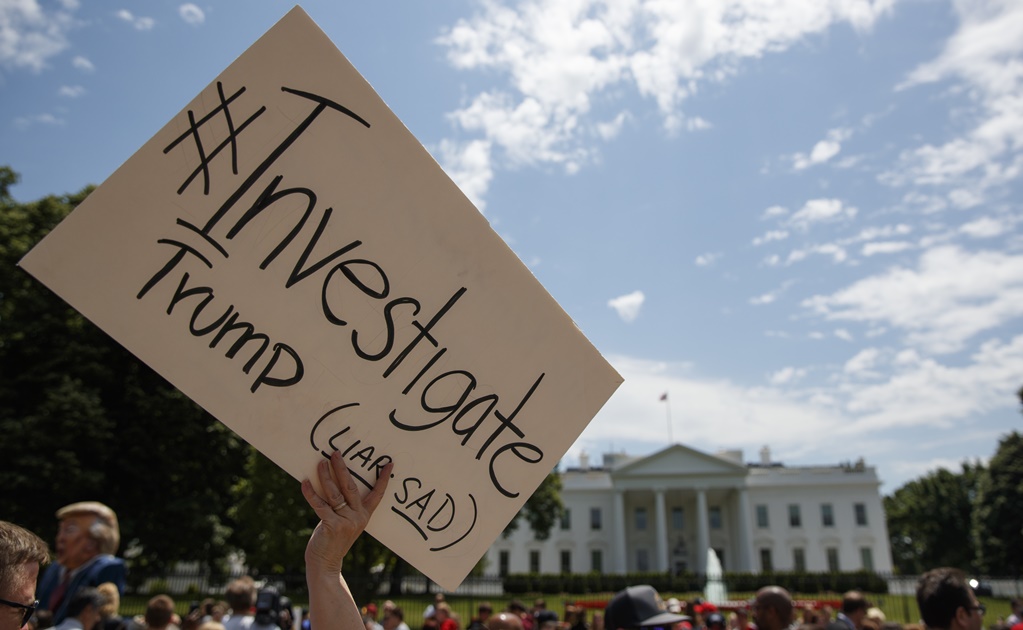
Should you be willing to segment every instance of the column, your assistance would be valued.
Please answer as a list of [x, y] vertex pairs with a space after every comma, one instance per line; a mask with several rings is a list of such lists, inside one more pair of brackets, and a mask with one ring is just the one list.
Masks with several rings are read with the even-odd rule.
[[695, 551], [696, 557], [696, 571], [700, 574], [705, 574], [707, 569], [707, 560], [709, 545], [709, 523], [707, 502], [706, 495], [706, 489], [702, 488], [696, 488], [697, 498], [697, 547]]
[[740, 571], [752, 571], [752, 541], [750, 510], [748, 492], [744, 486], [737, 489], [737, 509], [738, 541], [738, 567]]
[[655, 518], [656, 550], [658, 559], [655, 565], [657, 571], [665, 573], [669, 571], [669, 557], [665, 505], [665, 489], [655, 489]]
[[615, 557], [615, 565], [614, 570], [618, 573], [627, 573], [627, 568], [626, 553], [627, 549], [625, 525], [626, 521], [625, 516], [624, 490], [614, 490], [614, 538], [613, 542]]

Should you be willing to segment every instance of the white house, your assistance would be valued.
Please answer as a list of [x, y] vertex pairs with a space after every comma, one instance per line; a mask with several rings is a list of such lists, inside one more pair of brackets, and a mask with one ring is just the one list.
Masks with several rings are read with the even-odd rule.
[[851, 571], [863, 569], [884, 573], [892, 571], [891, 553], [876, 470], [859, 462], [828, 466], [788, 467], [770, 461], [770, 451], [764, 446], [759, 463], [743, 463], [741, 450], [709, 454], [677, 443], [646, 457], [631, 458], [622, 453], [605, 455], [602, 467], [590, 467], [586, 455], [580, 456], [580, 467], [561, 472], [566, 513], [547, 541], [537, 541], [525, 522], [507, 538], [500, 537], [487, 553], [489, 574], [582, 572], [705, 571], [707, 549], [714, 548], [725, 571], [801, 570], [806, 571]]

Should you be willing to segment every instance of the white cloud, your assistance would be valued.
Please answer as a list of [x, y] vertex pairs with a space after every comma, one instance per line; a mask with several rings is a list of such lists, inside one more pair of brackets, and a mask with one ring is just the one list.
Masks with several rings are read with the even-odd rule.
[[769, 242], [783, 240], [789, 237], [789, 233], [784, 230], [773, 230], [767, 232], [762, 236], [754, 238], [752, 242], [753, 246], [759, 246]]
[[847, 342], [851, 342], [855, 340], [854, 339], [851, 333], [847, 330], [843, 328], [835, 329], [834, 333], [835, 337]]
[[76, 68], [85, 72], [93, 72], [95, 68], [94, 64], [88, 59], [82, 56], [75, 56], [72, 60], [72, 66]]
[[973, 238], [990, 238], [998, 236], [1008, 231], [1012, 226], [1012, 222], [998, 218], [985, 216], [960, 226], [959, 231]]
[[819, 255], [830, 256], [836, 264], [844, 263], [848, 258], [846, 249], [835, 243], [827, 243], [829, 244], [814, 245], [804, 248], [791, 251], [786, 259], [785, 264], [790, 265], [800, 262], [806, 259], [811, 255]]
[[85, 94], [86, 91], [84, 87], [75, 85], [77, 86], [61, 86], [58, 91], [58, 94], [63, 97], [70, 98], [77, 98]]
[[128, 9], [121, 9], [114, 14], [120, 19], [132, 25], [136, 30], [145, 31], [151, 30], [155, 25], [155, 21], [153, 18], [133, 15]]
[[65, 120], [48, 113], [43, 113], [34, 115], [19, 117], [14, 120], [15, 126], [22, 130], [26, 130], [31, 127], [36, 125], [57, 126], [61, 126], [65, 124]]
[[463, 130], [480, 134], [503, 160], [506, 156], [512, 165], [564, 164], [567, 170], [577, 170], [592, 160], [594, 151], [587, 143], [594, 138], [607, 138], [619, 128], [591, 118], [595, 105], [620, 100], [623, 91], [633, 91], [655, 103], [666, 129], [672, 131], [708, 129], [710, 122], [682, 111], [684, 101], [708, 82], [721, 82], [739, 71], [742, 61], [785, 50], [808, 36], [823, 32], [834, 25], [846, 23], [865, 31], [890, 10], [894, 0], [830, 0], [778, 3], [743, 0], [694, 0], [683, 4], [653, 0], [526, 0], [516, 3], [488, 0], [473, 17], [458, 20], [436, 41], [446, 49], [449, 62], [456, 68], [499, 74], [503, 90], [485, 90], [469, 97], [466, 105], [450, 115]]
[[179, 6], [179, 16], [187, 23], [193, 25], [200, 25], [204, 23], [205, 19], [205, 14], [201, 8], [194, 4], [190, 3], [186, 3]]
[[848, 139], [852, 134], [852, 130], [845, 128], [837, 128], [828, 131], [826, 138], [816, 143], [808, 156], [803, 153], [795, 153], [792, 158], [794, 170], [804, 170], [812, 166], [825, 163], [841, 152], [841, 143]]
[[961, 349], [968, 339], [1023, 315], [1023, 256], [989, 251], [967, 252], [953, 245], [942, 245], [922, 253], [916, 269], [894, 267], [877, 275], [865, 278], [830, 295], [818, 295], [804, 301], [803, 306], [827, 320], [856, 322], [894, 327], [906, 333], [906, 343], [932, 353], [954, 352]]
[[754, 297], [749, 300], [749, 304], [757, 306], [770, 304], [776, 301], [778, 297], [787, 291], [794, 283], [794, 281], [790, 280], [783, 283], [779, 288], [759, 296]]
[[56, 9], [42, 4], [37, 0], [5, 0], [0, 3], [0, 67], [11, 70], [26, 69], [38, 73], [47, 66], [48, 60], [65, 50], [68, 46], [67, 34], [73, 23], [73, 10], [78, 7], [65, 5]]
[[849, 220], [855, 217], [858, 212], [856, 208], [844, 205], [842, 201], [835, 199], [822, 198], [808, 200], [801, 209], [795, 213], [788, 219], [787, 224], [802, 230], [808, 230], [813, 224], [842, 220]]
[[913, 248], [914, 244], [904, 241], [886, 241], [884, 242], [878, 242], [868, 243], [863, 246], [861, 253], [864, 257], [869, 257], [878, 254], [888, 254], [901, 252]]
[[877, 348], [865, 348], [859, 352], [853, 357], [846, 362], [843, 369], [845, 373], [860, 376], [873, 376], [877, 374], [873, 369], [881, 353]]
[[797, 382], [806, 376], [807, 370], [803, 368], [798, 368], [789, 366], [777, 371], [769, 376], [769, 383], [774, 386], [791, 384]]
[[788, 209], [784, 207], [775, 205], [767, 208], [761, 216], [761, 220], [771, 219], [780, 217], [784, 216], [788, 214]]
[[694, 261], [695, 264], [700, 267], [706, 267], [711, 266], [723, 257], [723, 254], [719, 252], [710, 252], [698, 255]]
[[926, 144], [903, 152], [898, 166], [882, 176], [882, 181], [895, 185], [915, 184], [920, 185], [955, 186], [958, 191], [952, 202], [959, 204], [974, 204], [983, 199], [987, 190], [1019, 177], [1023, 163], [1020, 152], [1023, 141], [1023, 64], [1019, 61], [1023, 51], [1023, 4], [1010, 0], [991, 2], [957, 1], [953, 5], [960, 18], [959, 27], [937, 58], [916, 68], [899, 88], [903, 89], [952, 79], [966, 86], [964, 92], [977, 106], [965, 123], [971, 127], [962, 134], [940, 145]]
[[614, 309], [622, 320], [628, 323], [635, 321], [638, 317], [643, 304], [645, 300], [645, 296], [642, 291], [637, 290], [631, 293], [614, 298], [608, 301], [608, 306]]
[[440, 145], [440, 162], [447, 173], [461, 190], [476, 206], [481, 212], [485, 210], [485, 194], [493, 175], [490, 160], [490, 143], [483, 140], [476, 140], [460, 145], [448, 140], [443, 140]]
[[616, 137], [620, 132], [625, 122], [632, 117], [628, 112], [622, 111], [613, 120], [596, 124], [596, 133], [604, 140], [610, 140]]

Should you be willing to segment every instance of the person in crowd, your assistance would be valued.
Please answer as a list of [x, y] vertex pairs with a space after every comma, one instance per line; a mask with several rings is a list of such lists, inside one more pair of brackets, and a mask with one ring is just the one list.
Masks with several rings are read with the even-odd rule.
[[523, 602], [514, 598], [507, 604], [507, 612], [518, 615], [522, 624], [524, 630], [534, 630], [535, 624], [535, 620], [526, 608]]
[[615, 594], [606, 607], [604, 613], [604, 626], [606, 630], [631, 630], [652, 627], [667, 627], [688, 619], [682, 615], [669, 612], [655, 589], [648, 585], [639, 585], [629, 587]]
[[392, 606], [388, 607], [385, 602], [382, 624], [384, 630], [411, 630], [404, 620], [404, 613], [401, 607], [395, 605], [391, 602]]
[[916, 595], [921, 617], [928, 630], [981, 630], [986, 609], [978, 600], [965, 575], [962, 571], [952, 568], [939, 568], [929, 571], [920, 577], [917, 584]]
[[307, 544], [305, 552], [306, 576], [309, 594], [310, 622], [318, 630], [354, 630], [362, 626], [361, 616], [342, 572], [344, 558], [359, 535], [363, 532], [385, 493], [394, 466], [393, 461], [380, 469], [374, 486], [365, 497], [360, 495], [358, 486], [346, 467], [340, 452], [334, 451], [330, 458], [321, 460], [317, 466], [316, 476], [319, 483], [318, 490], [308, 478], [301, 483], [302, 494], [320, 519]]
[[719, 612], [714, 611], [708, 614], [705, 619], [705, 628], [708, 630], [726, 630], [726, 618]]
[[1017, 598], [1013, 598], [1010, 602], [1011, 614], [1005, 619], [1006, 623], [1010, 628], [1015, 625], [1023, 622], [1023, 599]]
[[257, 591], [254, 581], [250, 576], [244, 576], [230, 582], [225, 591], [225, 599], [230, 611], [223, 621], [226, 630], [249, 630], [254, 622], [254, 613]]
[[744, 607], [740, 607], [735, 610], [736, 618], [736, 630], [756, 630], [755, 626], [750, 623], [748, 610]]
[[65, 617], [62, 621], [55, 626], [55, 630], [93, 630], [94, 626], [100, 621], [100, 609], [104, 602], [104, 598], [96, 588], [90, 587], [84, 587], [77, 590], [67, 603]]
[[457, 619], [453, 613], [450, 605], [446, 602], [442, 602], [436, 605], [436, 612], [435, 612], [439, 630], [459, 630], [459, 624]]
[[52, 611], [54, 623], [59, 624], [67, 616], [67, 607], [74, 593], [84, 587], [95, 587], [105, 582], [110, 582], [116, 585], [120, 594], [124, 592], [126, 573], [124, 561], [114, 556], [119, 545], [120, 536], [117, 518], [113, 510], [102, 503], [89, 501], [70, 504], [58, 510], [55, 515], [59, 522], [56, 544], [56, 562], [48, 567], [39, 584], [38, 596], [41, 608]]
[[120, 594], [115, 584], [106, 582], [96, 587], [98, 591], [103, 599], [103, 603], [100, 607], [100, 624], [97, 630], [127, 630], [127, 621], [119, 614], [120, 598]]
[[492, 605], [488, 602], [481, 602], [477, 608], [477, 616], [472, 619], [468, 627], [468, 630], [487, 630], [487, 623], [493, 613]]
[[857, 590], [851, 590], [844, 594], [842, 601], [841, 609], [837, 615], [835, 621], [828, 623], [827, 630], [861, 630], [865, 618], [870, 605], [864, 596], [863, 593]]
[[49, 550], [45, 542], [35, 534], [15, 524], [0, 520], [0, 630], [18, 630], [27, 626], [38, 605], [36, 598], [36, 584], [41, 567], [49, 563]]
[[766, 586], [757, 591], [753, 606], [753, 612], [758, 630], [783, 630], [789, 627], [793, 618], [793, 604], [790, 594], [784, 588], [777, 586]]
[[423, 614], [423, 618], [426, 619], [435, 616], [436, 606], [441, 603], [446, 601], [444, 593], [436, 593], [434, 597], [434, 602], [428, 606], [425, 610]]
[[586, 618], [586, 610], [581, 607], [569, 604], [566, 608], [565, 622], [566, 630], [590, 630]]
[[488, 626], [489, 630], [524, 630], [522, 622], [522, 617], [518, 614], [513, 612], [505, 611], [497, 614], [490, 618]]
[[209, 620], [203, 622], [199, 625], [197, 630], [225, 630], [225, 626], [221, 623], [213, 620]]
[[175, 622], [175, 604], [172, 598], [164, 593], [153, 597], [149, 600], [144, 616], [144, 627], [148, 630], [177, 630], [178, 626]]
[[368, 630], [383, 630], [382, 625], [377, 620], [378, 607], [375, 603], [371, 602], [362, 609], [364, 621], [368, 618], [372, 623], [372, 627], [369, 627]]
[[[541, 598], [537, 598], [534, 602], [533, 612], [534, 622], [534, 627], [538, 629], [545, 629], [543, 625], [553, 623], [556, 628], [558, 621], [558, 616], [556, 612], [547, 608], [545, 600]], [[546, 629], [550, 630], [550, 626]]]

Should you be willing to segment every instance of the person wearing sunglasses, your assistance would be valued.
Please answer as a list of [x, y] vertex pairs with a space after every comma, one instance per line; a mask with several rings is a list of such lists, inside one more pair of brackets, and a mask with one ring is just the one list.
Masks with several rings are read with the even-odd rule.
[[0, 630], [17, 630], [26, 627], [38, 605], [35, 596], [35, 589], [40, 567], [49, 562], [49, 550], [45, 542], [36, 535], [21, 527], [5, 521], [0, 521]]
[[980, 604], [964, 573], [960, 570], [952, 568], [936, 568], [921, 576], [917, 584], [916, 596], [922, 620], [930, 630], [981, 630], [983, 626], [983, 616], [986, 611], [985, 605]]

